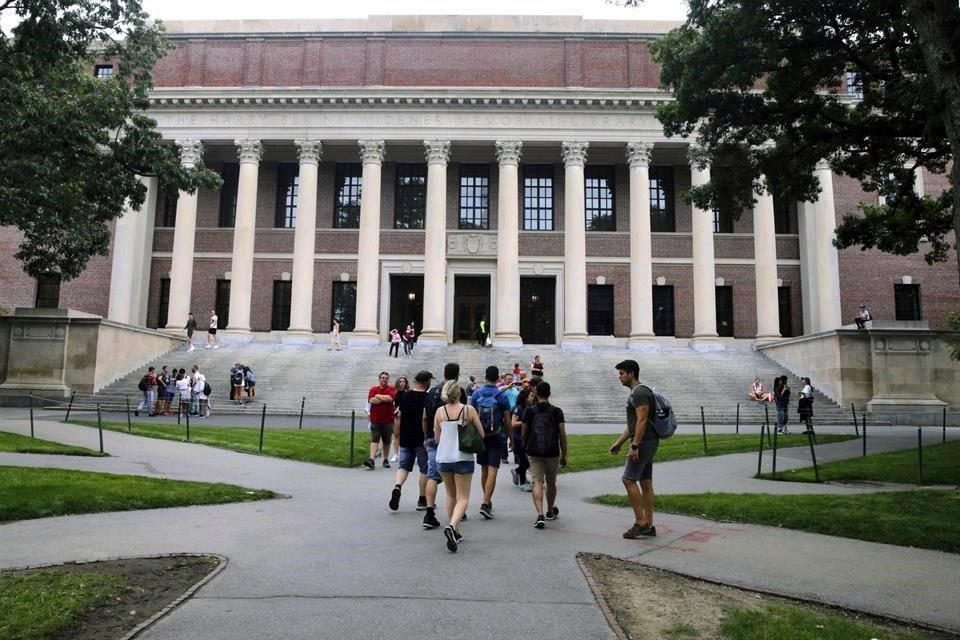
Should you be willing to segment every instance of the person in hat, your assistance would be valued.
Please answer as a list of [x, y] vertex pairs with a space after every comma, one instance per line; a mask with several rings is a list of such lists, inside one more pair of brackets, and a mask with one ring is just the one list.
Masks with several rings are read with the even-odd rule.
[[855, 318], [855, 322], [858, 330], [864, 330], [866, 327], [866, 322], [871, 321], [872, 317], [866, 305], [862, 303], [859, 308], [859, 312]]
[[393, 512], [399, 509], [402, 487], [412, 470], [415, 460], [419, 469], [419, 495], [416, 510], [425, 510], [427, 506], [425, 490], [427, 479], [427, 453], [423, 428], [423, 416], [427, 389], [433, 376], [429, 371], [422, 370], [415, 375], [413, 387], [396, 400], [397, 411], [395, 419], [399, 433], [399, 452], [398, 467], [395, 477], [395, 485], [391, 493], [389, 507]]

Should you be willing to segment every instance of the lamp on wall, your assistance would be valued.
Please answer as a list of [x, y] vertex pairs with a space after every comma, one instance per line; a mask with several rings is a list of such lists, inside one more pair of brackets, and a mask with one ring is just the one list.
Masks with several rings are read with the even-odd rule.
[[416, 300], [416, 293], [414, 292], [409, 292], [407, 296], [409, 301], [412, 302]]

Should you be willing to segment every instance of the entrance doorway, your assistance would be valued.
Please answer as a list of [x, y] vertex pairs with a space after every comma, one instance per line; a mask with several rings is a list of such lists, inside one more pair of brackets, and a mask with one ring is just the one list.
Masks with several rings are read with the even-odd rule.
[[732, 286], [716, 286], [716, 327], [718, 335], [722, 337], [734, 337], [733, 295]]
[[554, 277], [520, 277], [520, 333], [524, 344], [554, 344], [556, 340], [555, 319], [555, 298], [556, 282]]
[[475, 342], [481, 319], [486, 318], [488, 328], [490, 324], [490, 277], [486, 275], [454, 275], [454, 318], [453, 341]]
[[423, 326], [423, 275], [412, 276], [396, 275], [390, 275], [390, 321], [387, 331], [396, 327], [402, 334], [407, 324], [414, 322], [418, 336]]
[[658, 336], [675, 336], [674, 289], [672, 285], [652, 286], [653, 322], [653, 326], [654, 334]]

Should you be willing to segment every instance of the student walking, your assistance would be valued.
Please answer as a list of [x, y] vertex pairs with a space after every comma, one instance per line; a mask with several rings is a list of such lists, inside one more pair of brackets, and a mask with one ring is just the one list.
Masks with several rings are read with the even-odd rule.
[[150, 366], [147, 372], [141, 379], [138, 385], [138, 389], [143, 392], [143, 398], [134, 411], [135, 416], [139, 416], [141, 410], [146, 409], [149, 416], [155, 416], [154, 407], [156, 400], [156, 389], [158, 380], [155, 371], [155, 367]]
[[334, 318], [332, 321], [332, 326], [330, 334], [330, 343], [327, 350], [331, 350], [335, 348], [335, 350], [340, 351], [341, 349], [340, 332], [341, 326], [338, 319]]
[[388, 353], [388, 357], [392, 356], [398, 358], [401, 338], [399, 331], [395, 328], [390, 330], [390, 345]]
[[651, 389], [639, 382], [639, 364], [633, 360], [625, 360], [616, 365], [620, 383], [631, 390], [626, 407], [626, 417], [627, 425], [623, 433], [610, 448], [611, 455], [617, 454], [625, 442], [630, 442], [630, 447], [623, 471], [622, 480], [634, 514], [634, 523], [622, 536], [628, 539], [656, 536], [653, 511], [654, 497], [652, 478], [652, 463], [660, 441], [650, 422], [654, 409], [654, 399]]
[[514, 461], [518, 466], [511, 470], [513, 482], [521, 491], [532, 492], [532, 487], [528, 481], [526, 474], [530, 467], [529, 459], [526, 453], [523, 442], [522, 433], [523, 418], [527, 409], [535, 404], [536, 396], [530, 387], [526, 386], [519, 394], [516, 404], [512, 412], [512, 435], [514, 455]]
[[209, 324], [206, 349], [212, 348], [217, 349], [220, 347], [220, 340], [218, 334], [218, 317], [215, 310], [211, 308], [210, 313]]
[[[532, 498], [537, 515], [534, 525], [536, 529], [544, 529], [546, 520], [555, 520], [560, 512], [556, 505], [557, 491], [556, 479], [559, 468], [567, 465], [567, 440], [564, 415], [561, 409], [550, 404], [551, 389], [549, 383], [541, 381], [536, 388], [536, 404], [524, 412], [521, 440], [529, 458], [531, 475], [533, 482]], [[545, 513], [543, 506], [544, 492], [546, 496], [547, 508]]]
[[484, 436], [484, 451], [476, 455], [476, 463], [481, 466], [481, 482], [483, 490], [483, 501], [480, 507], [480, 514], [487, 520], [494, 519], [492, 497], [496, 487], [497, 476], [502, 459], [502, 446], [501, 433], [505, 426], [510, 424], [510, 405], [506, 394], [496, 386], [499, 379], [498, 367], [491, 365], [485, 371], [486, 384], [478, 389], [470, 398], [470, 405], [476, 409], [483, 428]]
[[426, 486], [427, 480], [427, 455], [423, 425], [423, 417], [426, 398], [426, 390], [433, 376], [429, 371], [420, 371], [415, 375], [414, 387], [396, 399], [397, 415], [395, 422], [398, 432], [399, 454], [398, 467], [395, 478], [395, 485], [392, 491], [389, 507], [392, 511], [398, 511], [401, 495], [402, 487], [412, 469], [415, 460], [419, 469], [419, 495], [416, 510], [427, 510]]
[[188, 313], [188, 318], [185, 327], [188, 343], [188, 347], [187, 351], [191, 352], [195, 350], [195, 347], [193, 343], [193, 338], [197, 325], [192, 312]]
[[803, 434], [815, 434], [812, 421], [813, 413], [813, 392], [811, 382], [809, 376], [802, 379], [804, 385], [801, 390], [798, 405], [798, 414], [801, 422], [805, 427]]
[[[457, 382], [460, 374], [460, 367], [458, 363], [451, 362], [444, 365], [444, 381], [432, 387], [428, 390], [425, 402], [423, 422], [424, 442], [427, 453], [427, 478], [425, 487], [426, 511], [422, 525], [424, 529], [433, 529], [441, 526], [435, 515], [436, 503], [436, 498], [438, 486], [443, 480], [439, 470], [437, 459], [437, 441], [434, 426], [437, 413], [445, 404], [443, 397], [443, 387], [448, 382]], [[459, 402], [463, 405], [467, 405], [467, 395], [461, 387]]]

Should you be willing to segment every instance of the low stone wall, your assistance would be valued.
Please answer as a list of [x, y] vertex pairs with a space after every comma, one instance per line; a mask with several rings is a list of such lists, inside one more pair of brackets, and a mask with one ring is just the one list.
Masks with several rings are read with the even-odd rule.
[[17, 309], [13, 316], [0, 317], [0, 404], [23, 404], [15, 400], [29, 393], [46, 397], [60, 398], [69, 396], [71, 391], [93, 393], [136, 368], [183, 344], [183, 338], [144, 328], [113, 322], [94, 315], [63, 309]]
[[960, 363], [951, 359], [947, 339], [960, 339], [958, 333], [930, 331], [924, 323], [901, 323], [876, 321], [869, 330], [843, 329], [779, 341], [756, 348], [767, 357], [799, 376], [809, 376], [817, 389], [842, 406], [854, 405], [905, 423], [916, 423], [905, 416], [920, 415], [921, 420], [930, 418], [932, 413], [940, 414], [945, 405], [950, 412], [960, 410]]

